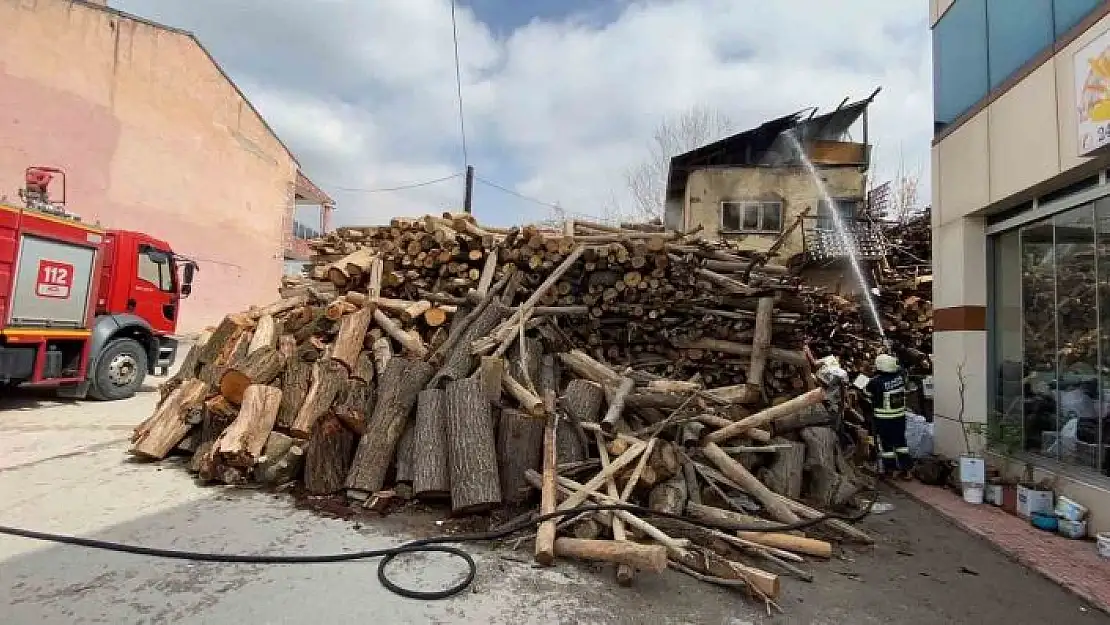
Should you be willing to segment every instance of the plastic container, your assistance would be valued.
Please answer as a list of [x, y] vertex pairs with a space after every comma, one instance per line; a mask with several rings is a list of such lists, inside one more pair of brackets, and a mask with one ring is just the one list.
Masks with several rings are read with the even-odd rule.
[[968, 456], [961, 456], [959, 460], [959, 478], [961, 483], [968, 484], [982, 485], [986, 482], [985, 469], [985, 463], [983, 458]]
[[962, 486], [963, 499], [967, 502], [973, 504], [982, 504], [984, 501], [984, 488], [982, 484], [974, 484], [964, 483]]
[[995, 506], [1001, 506], [1003, 502], [1003, 488], [1001, 484], [988, 484], [986, 487], [985, 502]]
[[1053, 512], [1034, 512], [1031, 516], [1031, 522], [1033, 526], [1045, 531], [1054, 532], [1058, 531], [1059, 527], [1059, 519]]
[[1044, 513], [1051, 512], [1053, 508], [1053, 491], [1037, 490], [1019, 485], [1017, 489], [1017, 515], [1024, 518], [1031, 518], [1034, 513], [1042, 512]]
[[1097, 534], [1097, 548], [1100, 556], [1106, 558], [1110, 558], [1110, 533], [1105, 532]]
[[1082, 521], [1086, 518], [1089, 512], [1088, 508], [1068, 497], [1062, 495], [1057, 497], [1055, 509], [1056, 514], [1063, 519], [1075, 522]]
[[1087, 531], [1087, 523], [1083, 520], [1077, 521], [1061, 518], [1058, 521], [1058, 532], [1060, 535], [1070, 539], [1080, 539], [1085, 538]]

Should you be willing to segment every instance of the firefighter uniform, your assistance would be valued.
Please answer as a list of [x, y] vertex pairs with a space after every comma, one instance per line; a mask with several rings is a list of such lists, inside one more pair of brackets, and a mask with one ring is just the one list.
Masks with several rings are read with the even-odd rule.
[[868, 382], [866, 389], [872, 410], [873, 431], [879, 442], [884, 474], [906, 473], [912, 468], [913, 460], [908, 448], [905, 433], [906, 423], [905, 378], [896, 359], [888, 354], [881, 354], [876, 358], [875, 367], [877, 375]]

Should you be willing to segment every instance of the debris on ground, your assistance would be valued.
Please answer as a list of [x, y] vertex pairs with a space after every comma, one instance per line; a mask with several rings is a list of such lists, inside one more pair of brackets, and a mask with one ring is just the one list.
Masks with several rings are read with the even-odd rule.
[[[527, 541], [543, 566], [563, 557], [614, 563], [619, 584], [669, 567], [710, 583], [743, 589], [772, 606], [780, 587], [779, 574], [812, 579], [798, 563], [831, 557], [836, 541], [870, 543], [870, 535], [818, 510], [849, 509], [871, 482], [851, 456], [865, 436], [840, 378], [818, 380], [812, 346], [819, 334], [820, 355], [883, 349], [875, 332], [864, 327], [853, 302], [808, 286], [768, 254], [754, 254], [651, 224], [615, 226], [569, 221], [560, 229], [483, 227], [468, 214], [395, 219], [385, 227], [344, 227], [313, 243], [317, 253], [311, 277], [286, 279], [279, 301], [228, 316], [194, 345], [177, 374], [163, 385], [156, 411], [134, 430], [130, 454], [154, 461], [175, 453], [190, 455], [189, 469], [205, 483], [282, 485], [295, 482], [297, 495], [329, 510], [346, 504], [383, 513], [414, 502], [449, 509], [453, 517], [490, 514], [483, 529], [506, 523], [506, 508], [522, 519], [588, 504], [629, 503], [690, 519], [701, 525], [626, 511], [589, 512], [543, 523]], [[917, 336], [923, 325], [903, 312], [918, 305], [902, 300], [891, 329]], [[783, 525], [804, 527], [804, 531], [765, 531]]]

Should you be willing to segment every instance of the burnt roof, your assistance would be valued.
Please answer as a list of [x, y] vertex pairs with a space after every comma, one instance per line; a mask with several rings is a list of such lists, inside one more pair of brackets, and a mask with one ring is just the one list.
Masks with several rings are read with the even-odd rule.
[[668, 174], [666, 198], [681, 196], [691, 173], [696, 170], [709, 167], [754, 166], [767, 164], [767, 157], [782, 133], [793, 129], [802, 142], [817, 140], [838, 140], [860, 118], [879, 91], [877, 88], [868, 98], [848, 104], [843, 103], [837, 109], [822, 115], [815, 115], [817, 107], [810, 108], [765, 122], [759, 126], [742, 132], [676, 156], [671, 159]]

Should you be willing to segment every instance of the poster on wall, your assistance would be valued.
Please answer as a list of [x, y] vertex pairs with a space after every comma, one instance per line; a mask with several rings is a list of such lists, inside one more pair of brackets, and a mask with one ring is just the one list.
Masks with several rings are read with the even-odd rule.
[[1076, 52], [1073, 58], [1078, 121], [1078, 156], [1087, 156], [1110, 143], [1110, 31], [1107, 31]]

